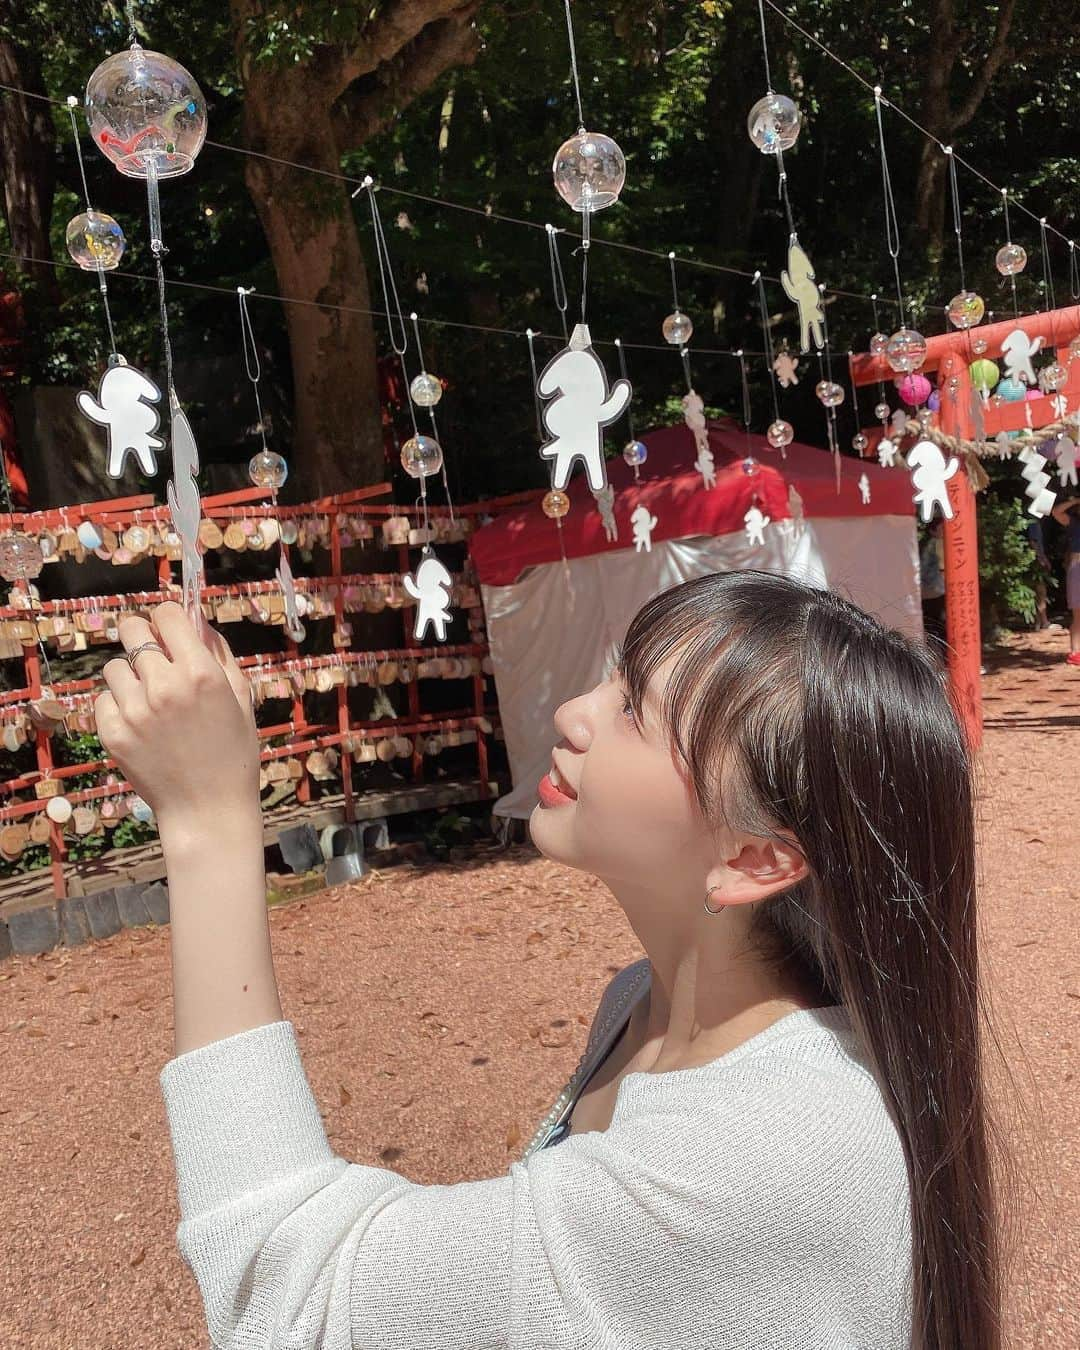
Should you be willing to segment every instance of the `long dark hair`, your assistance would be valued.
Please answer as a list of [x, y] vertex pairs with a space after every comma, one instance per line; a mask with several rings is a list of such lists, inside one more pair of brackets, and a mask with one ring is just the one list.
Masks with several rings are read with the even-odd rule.
[[662, 701], [662, 723], [705, 820], [764, 837], [797, 841], [810, 872], [799, 884], [756, 905], [750, 937], [772, 959], [795, 964], [820, 987], [823, 1002], [842, 1003], [870, 1057], [905, 1144], [912, 1206], [912, 1346], [917, 1350], [999, 1350], [1002, 1345], [1002, 1247], [981, 1056], [982, 1022], [988, 1013], [977, 973], [974, 788], [969, 749], [937, 665], [925, 648], [832, 593], [764, 572], [706, 574], [650, 599], [629, 626], [617, 666], [639, 719], [648, 678], [673, 652], [679, 652]]

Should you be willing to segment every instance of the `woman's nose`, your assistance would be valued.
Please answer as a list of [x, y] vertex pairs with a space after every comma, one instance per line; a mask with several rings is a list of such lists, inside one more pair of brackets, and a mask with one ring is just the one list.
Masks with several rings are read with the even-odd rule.
[[586, 750], [591, 742], [592, 732], [590, 701], [595, 690], [563, 702], [555, 711], [553, 721], [556, 730], [560, 737], [567, 742], [571, 749], [582, 751]]

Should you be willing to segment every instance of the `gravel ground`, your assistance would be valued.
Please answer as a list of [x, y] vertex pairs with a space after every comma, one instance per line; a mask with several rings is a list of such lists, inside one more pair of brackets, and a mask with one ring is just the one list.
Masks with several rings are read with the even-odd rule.
[[[598, 997], [610, 974], [643, 954], [620, 911], [602, 885], [521, 847], [450, 867], [397, 869], [272, 910], [273, 946], [285, 1013], [298, 1027], [308, 1075], [337, 1153], [359, 1162], [391, 1167], [422, 1183], [444, 1183], [501, 1174], [515, 1160], [580, 1056]], [[10, 959], [0, 972], [1, 1131], [0, 1182], [7, 1218], [0, 1269], [0, 1345], [23, 1350], [177, 1350], [208, 1346], [197, 1285], [175, 1250], [177, 1210], [170, 1144], [156, 1076], [172, 1053], [169, 929], [125, 932], [78, 949]], [[993, 1073], [1023, 1199], [1011, 1287], [1011, 1347], [1072, 1350], [1080, 1343], [1080, 1180], [1075, 1081], [1080, 1023], [1080, 920], [1076, 903], [1080, 845], [1071, 797], [1077, 781], [1080, 670], [1064, 666], [1065, 633], [1015, 635], [1001, 654], [988, 660], [980, 822], [984, 959], [1008, 1074]]]

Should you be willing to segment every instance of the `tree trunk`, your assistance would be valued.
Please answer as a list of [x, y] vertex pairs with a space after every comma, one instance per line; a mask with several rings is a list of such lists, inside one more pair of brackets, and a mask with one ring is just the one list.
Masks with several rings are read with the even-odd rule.
[[[47, 300], [54, 302], [59, 298], [49, 234], [55, 180], [53, 155], [55, 138], [48, 102], [7, 92], [0, 94], [0, 167], [3, 179], [5, 215], [13, 252], [37, 262], [17, 262], [15, 266], [39, 283]], [[0, 83], [44, 95], [40, 54], [17, 46], [9, 38], [0, 38]]]
[[[249, 157], [245, 177], [266, 234], [281, 293], [310, 303], [284, 305], [294, 378], [294, 457], [289, 480], [297, 493], [318, 496], [376, 482], [386, 477], [380, 427], [375, 346], [367, 273], [347, 185]], [[340, 160], [331, 114], [317, 67], [296, 66], [284, 71], [248, 71], [245, 95], [246, 145], [260, 153], [340, 173]], [[343, 306], [344, 311], [319, 306]]]

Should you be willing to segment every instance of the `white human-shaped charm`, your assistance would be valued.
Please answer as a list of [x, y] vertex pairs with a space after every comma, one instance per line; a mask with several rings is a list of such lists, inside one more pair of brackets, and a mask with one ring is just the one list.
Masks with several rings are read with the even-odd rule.
[[410, 596], [418, 602], [414, 631], [415, 639], [422, 639], [429, 625], [434, 627], [439, 641], [445, 641], [446, 627], [449, 620], [449, 595], [452, 584], [452, 577], [441, 561], [433, 554], [427, 554], [420, 563], [414, 577], [410, 574], [403, 577], [403, 585]]
[[300, 617], [293, 576], [288, 559], [282, 551], [275, 577], [282, 589], [286, 610], [286, 630], [290, 638], [295, 642], [302, 642], [307, 634]]
[[859, 479], [858, 484], [863, 505], [869, 505], [871, 500], [871, 486], [867, 474], [864, 472]]
[[891, 430], [890, 434], [892, 439], [898, 442], [906, 433], [908, 415], [904, 409], [898, 409], [892, 414], [891, 423]]
[[618, 537], [618, 529], [614, 514], [614, 499], [615, 491], [613, 486], [609, 483], [594, 495], [604, 528], [606, 537], [609, 542], [615, 542]]
[[620, 417], [630, 400], [632, 390], [629, 381], [619, 378], [609, 391], [605, 368], [593, 350], [587, 325], [577, 324], [567, 347], [559, 352], [542, 372], [537, 387], [539, 398], [549, 400], [543, 411], [543, 421], [550, 438], [539, 450], [542, 458], [555, 460], [552, 481], [553, 489], [565, 490], [575, 459], [584, 460], [590, 488], [595, 492], [603, 488], [607, 480], [604, 463], [602, 428]]
[[144, 373], [125, 363], [109, 366], [100, 380], [97, 400], [88, 390], [77, 394], [77, 407], [88, 419], [107, 428], [109, 443], [106, 472], [115, 479], [123, 476], [127, 455], [133, 452], [143, 473], [149, 476], [156, 474], [158, 467], [153, 453], [164, 448], [164, 439], [155, 434], [159, 426], [159, 412], [154, 405], [161, 400], [161, 391]]
[[200, 466], [197, 446], [189, 423], [174, 393], [170, 390], [172, 477], [167, 486], [167, 497], [174, 529], [182, 540], [182, 586], [185, 608], [201, 615], [201, 589], [203, 573], [203, 560], [199, 549], [198, 532], [202, 517], [200, 496], [196, 480]]
[[794, 484], [790, 484], [788, 492], [788, 506], [793, 520], [797, 528], [802, 526], [804, 519], [803, 501]]
[[793, 234], [789, 245], [787, 269], [781, 273], [781, 282], [784, 290], [790, 300], [798, 306], [800, 329], [800, 350], [805, 353], [810, 350], [811, 334], [816, 348], [821, 349], [824, 344], [824, 314], [819, 290], [815, 282], [815, 273], [809, 258]]
[[1006, 369], [1006, 377], [1015, 381], [1024, 380], [1029, 386], [1037, 383], [1031, 361], [1032, 356], [1038, 353], [1042, 346], [1043, 340], [1041, 336], [1032, 340], [1023, 329], [1016, 329], [1007, 335], [1002, 345], [1002, 355]]
[[1056, 417], [1063, 418], [1067, 409], [1067, 400], [1066, 396], [1060, 393], [1055, 393], [1050, 400], [1052, 409]]
[[[703, 401], [696, 391], [691, 390], [682, 398], [682, 404], [685, 423], [691, 431], [694, 437], [697, 454], [700, 459], [704, 452], [709, 452], [708, 430]], [[695, 462], [695, 467], [702, 471], [699, 464]]]
[[651, 533], [658, 523], [656, 515], [651, 515], [647, 507], [643, 504], [639, 504], [632, 513], [630, 519], [633, 532], [633, 539], [635, 551], [642, 551], [651, 552]]
[[1077, 487], [1077, 445], [1069, 436], [1063, 436], [1058, 439], [1056, 446], [1056, 466], [1059, 479], [1059, 486], [1064, 487], [1067, 483], [1074, 487]]
[[1012, 449], [1008, 434], [1004, 431], [1000, 431], [995, 438], [995, 442], [998, 452], [1001, 457], [1008, 458], [1012, 458]]
[[744, 516], [744, 523], [748, 544], [764, 544], [763, 530], [770, 522], [770, 517], [763, 514], [759, 507], [753, 504]]
[[883, 438], [879, 443], [877, 451], [879, 464], [883, 467], [894, 467], [896, 460], [897, 448], [894, 442], [888, 438]]
[[781, 386], [785, 388], [800, 383], [796, 372], [800, 359], [785, 350], [780, 352], [776, 357], [773, 363], [773, 369]]
[[934, 504], [938, 504], [945, 519], [953, 519], [953, 510], [947, 494], [947, 481], [953, 477], [959, 468], [959, 460], [953, 456], [946, 462], [940, 448], [931, 441], [924, 440], [917, 443], [909, 453], [907, 458], [908, 466], [914, 470], [912, 477], [916, 491], [913, 500], [916, 505], [921, 505], [922, 519], [925, 524], [932, 518]]
[[715, 484], [715, 476], [714, 457], [707, 444], [700, 449], [694, 466], [702, 476], [704, 489], [711, 489]]

